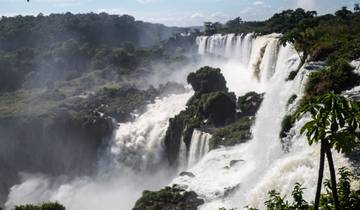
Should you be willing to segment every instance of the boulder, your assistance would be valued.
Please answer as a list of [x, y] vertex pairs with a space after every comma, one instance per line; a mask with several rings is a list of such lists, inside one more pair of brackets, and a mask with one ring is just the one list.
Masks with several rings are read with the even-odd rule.
[[181, 176], [187, 176], [193, 178], [196, 176], [192, 173], [190, 172], [182, 172], [178, 175]]

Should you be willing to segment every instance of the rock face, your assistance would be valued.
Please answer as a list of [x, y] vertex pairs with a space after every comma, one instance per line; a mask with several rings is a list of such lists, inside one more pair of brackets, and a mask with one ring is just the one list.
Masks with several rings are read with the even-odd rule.
[[236, 116], [236, 98], [234, 93], [228, 92], [228, 88], [226, 86], [226, 82], [219, 69], [208, 67], [203, 67], [196, 72], [189, 74], [187, 80], [192, 86], [196, 93], [191, 97], [187, 103], [187, 108], [171, 119], [165, 138], [165, 151], [170, 164], [176, 166], [180, 147], [182, 140], [186, 145], [187, 150], [189, 150], [191, 143], [191, 139], [194, 128], [221, 126], [233, 122]]
[[182, 189], [175, 185], [171, 187], [166, 187], [159, 191], [154, 192], [150, 191], [144, 191], [141, 198], [135, 203], [133, 210], [197, 210], [197, 207], [204, 204], [204, 200], [198, 198], [198, 196], [195, 192], [191, 191], [189, 192]]

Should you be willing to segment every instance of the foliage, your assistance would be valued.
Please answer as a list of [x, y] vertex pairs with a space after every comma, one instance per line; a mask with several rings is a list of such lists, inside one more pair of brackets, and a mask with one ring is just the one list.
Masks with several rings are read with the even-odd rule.
[[208, 67], [206, 66], [193, 73], [190, 73], [187, 78], [188, 83], [192, 86], [195, 91], [194, 95], [187, 101], [187, 108], [174, 117], [170, 119], [170, 123], [165, 136], [165, 150], [168, 159], [171, 164], [175, 164], [182, 140], [186, 145], [188, 149], [190, 147], [192, 134], [195, 128], [214, 126], [222, 126], [234, 121], [236, 114], [236, 98], [234, 93], [228, 92], [225, 79], [221, 73], [221, 69]]
[[334, 208], [338, 210], [341, 208], [337, 191], [336, 177], [334, 164], [332, 156], [331, 148], [335, 148], [339, 152], [349, 154], [354, 149], [356, 144], [358, 144], [358, 139], [359, 135], [357, 131], [360, 123], [360, 110], [358, 104], [347, 100], [346, 98], [337, 95], [331, 92], [322, 96], [318, 97], [312, 102], [302, 106], [295, 114], [296, 118], [302, 117], [305, 113], [311, 113], [311, 118], [300, 130], [301, 133], [306, 133], [307, 138], [310, 145], [314, 143], [321, 143], [319, 172], [317, 189], [315, 199], [314, 208], [317, 210], [319, 207], [320, 201], [321, 185], [324, 168], [325, 155], [327, 157], [331, 179], [331, 187], [333, 195]]
[[250, 129], [254, 121], [254, 118], [248, 117], [243, 117], [231, 124], [224, 127], [216, 128], [213, 132], [212, 137], [210, 140], [210, 149], [214, 149], [219, 147], [220, 146], [232, 146], [237, 144], [242, 143], [250, 139], [252, 136]]
[[65, 207], [58, 203], [43, 203], [45, 204], [37, 205], [26, 205], [16, 206], [11, 210], [65, 210]]
[[221, 70], [218, 68], [213, 68], [206, 66], [201, 68], [197, 71], [189, 74], [187, 78], [187, 82], [191, 85], [194, 91], [203, 93], [207, 93], [215, 91], [227, 91], [226, 82], [224, 77], [221, 73]]
[[234, 119], [236, 111], [236, 100], [234, 96], [225, 92], [214, 92], [210, 94], [204, 94], [202, 97], [204, 102], [202, 104], [202, 110], [201, 112], [207, 120], [208, 118], [208, 122], [217, 125], [222, 125], [228, 123]]
[[165, 188], [155, 192], [149, 191], [144, 191], [141, 198], [135, 203], [133, 210], [149, 210], [168, 209], [191, 210], [196, 210], [198, 206], [204, 203], [204, 200], [198, 199], [196, 193], [186, 191], [182, 189], [175, 185], [171, 187], [165, 187]]
[[[291, 203], [285, 200], [286, 196], [282, 197], [279, 192], [273, 190], [268, 193], [269, 199], [265, 203], [266, 209], [269, 210], [312, 210], [314, 206], [303, 198], [303, 192], [306, 188], [302, 188], [300, 184], [296, 183], [293, 190], [292, 194], [293, 202]], [[338, 172], [340, 176], [338, 185], [337, 186], [339, 193], [340, 202], [342, 210], [357, 210], [360, 204], [360, 191], [355, 191], [351, 189], [350, 180], [352, 176], [351, 172], [345, 168], [340, 168]], [[334, 209], [332, 198], [331, 190], [328, 184], [326, 188], [326, 193], [322, 194], [321, 195], [320, 209], [325, 210], [330, 210]], [[255, 210], [257, 209], [248, 207], [249, 210]], [[225, 207], [221, 209], [226, 210]]]
[[169, 27], [159, 24], [152, 24], [140, 21], [136, 21], [134, 17], [127, 15], [111, 15], [104, 13], [73, 14], [69, 12], [65, 14], [52, 14], [48, 16], [40, 15], [36, 16], [28, 16], [2, 17], [0, 21], [0, 39], [2, 44], [0, 49], [7, 51], [23, 48], [33, 48], [50, 46], [54, 44], [61, 43], [72, 38], [79, 42], [80, 44], [89, 43], [96, 47], [103, 46], [123, 47], [128, 43], [133, 43], [136, 47], [145, 46], [149, 46], [160, 43], [160, 41], [168, 39], [173, 33], [183, 32], [183, 28]]
[[306, 133], [310, 145], [326, 138], [329, 142], [331, 147], [334, 147], [338, 152], [350, 153], [352, 149], [358, 142], [358, 134], [356, 130], [359, 128], [360, 120], [360, 109], [357, 103], [348, 100], [342, 96], [337, 95], [333, 93], [328, 93], [324, 95], [316, 98], [311, 102], [301, 106], [294, 116], [298, 118], [302, 116], [306, 113], [310, 113], [312, 117], [301, 129], [301, 133]]
[[237, 108], [239, 108], [243, 116], [254, 116], [260, 107], [261, 103], [263, 100], [264, 94], [259, 94], [255, 92], [249, 92], [244, 95], [239, 97], [238, 100], [237, 104]]
[[350, 89], [359, 83], [359, 76], [353, 72], [353, 67], [349, 65], [346, 60], [340, 58], [332, 62], [330, 66], [316, 72], [311, 73], [305, 88], [305, 92], [308, 97], [318, 96], [326, 93], [332, 91], [335, 93], [339, 93], [344, 90]]

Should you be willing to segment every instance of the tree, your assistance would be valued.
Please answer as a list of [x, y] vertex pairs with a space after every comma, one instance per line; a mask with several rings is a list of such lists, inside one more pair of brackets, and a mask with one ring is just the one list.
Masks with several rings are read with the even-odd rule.
[[280, 41], [284, 46], [288, 43], [294, 44], [293, 45], [299, 56], [301, 61], [300, 65], [298, 69], [300, 69], [303, 64], [305, 64], [306, 61], [309, 56], [310, 52], [310, 49], [312, 45], [312, 40], [314, 40], [315, 33], [313, 29], [309, 27], [308, 27], [304, 29], [300, 28], [296, 28], [284, 34]]
[[305, 113], [310, 113], [311, 118], [301, 129], [301, 133], [306, 133], [309, 145], [320, 142], [321, 146], [320, 157], [320, 162], [318, 180], [314, 208], [316, 210], [319, 208], [320, 194], [324, 168], [325, 155], [326, 155], [328, 162], [331, 178], [332, 193], [336, 210], [340, 210], [340, 206], [336, 186], [336, 178], [333, 160], [331, 150], [331, 148], [335, 148], [339, 152], [349, 154], [354, 147], [358, 142], [359, 136], [356, 130], [359, 126], [360, 122], [360, 107], [354, 102], [350, 101], [343, 97], [332, 93], [328, 93], [324, 95], [316, 98], [315, 97], [314, 101], [303, 106], [295, 113], [295, 117], [298, 118], [302, 117]]
[[236, 29], [240, 27], [243, 22], [242, 18], [238, 17], [232, 20], [230, 20], [225, 24], [227, 28], [232, 29]]
[[216, 31], [212, 22], [206, 22], [204, 23], [205, 33], [207, 35], [212, 35], [216, 33]]
[[360, 4], [359, 3], [355, 3], [357, 4], [354, 4], [354, 13], [359, 14], [360, 12]]
[[348, 10], [346, 6], [343, 6], [341, 10], [336, 11], [335, 14], [337, 16], [342, 20], [345, 20], [353, 13], [349, 10]]

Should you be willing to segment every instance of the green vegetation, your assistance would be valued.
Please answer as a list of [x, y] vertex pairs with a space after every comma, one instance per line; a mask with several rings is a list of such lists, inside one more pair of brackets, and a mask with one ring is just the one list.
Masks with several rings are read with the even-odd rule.
[[217, 128], [213, 130], [212, 137], [209, 142], [210, 146], [210, 149], [215, 149], [219, 147], [220, 145], [223, 146], [233, 146], [237, 144], [246, 142], [247, 140], [251, 139], [252, 135], [250, 131], [251, 126], [253, 125], [254, 119], [255, 118], [249, 117], [243, 117], [231, 124], [224, 127]]
[[306, 97], [309, 98], [327, 93], [327, 92], [332, 91], [335, 93], [341, 93], [341, 91], [349, 89], [359, 84], [360, 79], [358, 75], [353, 72], [353, 67], [349, 65], [347, 61], [341, 58], [330, 63], [330, 66], [320, 70], [316, 72], [311, 73], [305, 88]]
[[0, 21], [0, 39], [2, 44], [1, 49], [7, 51], [23, 48], [31, 48], [46, 47], [69, 40], [70, 38], [74, 38], [80, 43], [91, 43], [91, 45], [98, 47], [104, 46], [121, 47], [128, 45], [130, 43], [137, 47], [157, 45], [162, 41], [170, 38], [172, 34], [185, 31], [181, 28], [169, 27], [159, 24], [153, 24], [140, 21], [136, 21], [134, 17], [127, 15], [111, 15], [104, 13], [73, 14], [69, 12], [64, 14], [52, 14], [48, 16], [40, 14], [36, 16], [28, 16], [2, 17]]
[[321, 143], [320, 161], [317, 190], [315, 200], [314, 209], [319, 209], [320, 195], [322, 180], [324, 167], [325, 155], [326, 155], [328, 162], [331, 178], [331, 182], [334, 205], [337, 210], [341, 209], [339, 202], [338, 193], [336, 187], [336, 181], [334, 165], [332, 155], [331, 148], [335, 149], [339, 152], [349, 154], [355, 146], [359, 142], [357, 130], [360, 124], [360, 107], [354, 102], [349, 101], [345, 98], [332, 93], [329, 93], [322, 96], [318, 97], [311, 103], [304, 105], [295, 113], [295, 117], [298, 118], [302, 117], [306, 113], [311, 113], [311, 119], [302, 127], [301, 132], [306, 134], [309, 144], [317, 143]]
[[58, 203], [43, 203], [45, 204], [37, 205], [26, 205], [16, 206], [11, 210], [65, 210], [65, 207]]
[[167, 209], [190, 210], [196, 210], [198, 206], [202, 205], [205, 202], [201, 199], [198, 199], [196, 193], [192, 191], [188, 192], [180, 188], [176, 185], [171, 186], [173, 187], [166, 187], [160, 191], [154, 192], [148, 191], [144, 191], [141, 198], [135, 203], [133, 210], [152, 210]]
[[[296, 183], [293, 190], [292, 195], [292, 202], [287, 201], [285, 196], [281, 196], [281, 194], [274, 190], [268, 192], [269, 199], [265, 202], [266, 210], [311, 210], [315, 209], [314, 204], [304, 200], [303, 195], [304, 188], [298, 183]], [[349, 170], [345, 168], [340, 168], [338, 172], [339, 176], [339, 182], [336, 186], [336, 188], [339, 193], [339, 204], [342, 210], [357, 210], [360, 205], [360, 191], [356, 191], [351, 189], [351, 179], [353, 176]], [[330, 210], [335, 209], [333, 202], [332, 188], [331, 188], [328, 179], [324, 183], [325, 187], [326, 185], [325, 193], [321, 194], [320, 198], [319, 209], [326, 210]], [[247, 207], [248, 210], [258, 210], [255, 208]], [[225, 208], [221, 208], [218, 210], [226, 210]], [[228, 210], [234, 210], [233, 208]]]
[[207, 66], [200, 69], [194, 73], [194, 72], [189, 74], [187, 78], [187, 82], [191, 85], [194, 91], [200, 93], [207, 93], [217, 91], [227, 91], [226, 83], [225, 79], [221, 73], [221, 70], [218, 68], [215, 69]]
[[235, 120], [236, 108], [236, 98], [234, 93], [228, 92], [225, 79], [219, 69], [212, 68], [207, 66], [200, 69], [194, 73], [190, 73], [187, 78], [188, 83], [191, 84], [195, 92], [194, 94], [187, 103], [187, 108], [170, 120], [170, 123], [165, 136], [165, 146], [168, 159], [171, 164], [175, 164], [177, 159], [181, 141], [183, 140], [188, 148], [190, 147], [191, 139], [194, 128], [221, 126], [228, 124]]
[[243, 116], [254, 116], [259, 108], [263, 99], [264, 94], [259, 94], [255, 92], [249, 92], [244, 95], [239, 97], [237, 103], [237, 108], [240, 109], [242, 117]]

